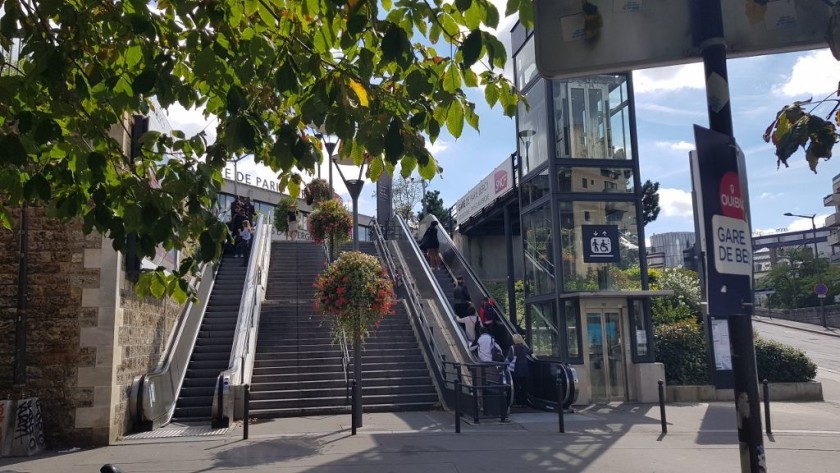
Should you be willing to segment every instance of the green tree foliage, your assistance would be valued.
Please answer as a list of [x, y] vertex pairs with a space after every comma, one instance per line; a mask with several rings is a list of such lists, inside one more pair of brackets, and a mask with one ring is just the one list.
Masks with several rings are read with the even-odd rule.
[[788, 167], [787, 161], [801, 146], [805, 151], [805, 156], [811, 170], [816, 174], [816, 168], [820, 159], [828, 160], [832, 155], [832, 149], [838, 138], [835, 123], [840, 124], [840, 114], [835, 114], [840, 103], [837, 99], [832, 98], [833, 93], [827, 97], [813, 104], [814, 108], [827, 103], [834, 103], [834, 107], [827, 113], [827, 120], [811, 112], [806, 112], [802, 106], [811, 104], [812, 100], [798, 101], [784, 107], [778, 112], [776, 118], [766, 129], [763, 138], [766, 142], [771, 142], [776, 147], [777, 163], [777, 168], [782, 164]]
[[783, 259], [770, 270], [767, 275], [757, 281], [756, 286], [761, 289], [774, 291], [768, 298], [769, 307], [776, 308], [790, 309], [819, 306], [819, 300], [814, 291], [815, 284], [822, 282], [828, 287], [827, 299], [833, 300], [834, 295], [840, 294], [840, 269], [830, 264], [827, 258], [815, 259], [810, 248], [795, 248], [786, 251], [781, 255]]
[[817, 365], [799, 349], [778, 342], [766, 340], [757, 336], [754, 341], [756, 354], [758, 380], [766, 379], [771, 382], [806, 382], [814, 379], [816, 375]]
[[656, 326], [654, 332], [656, 356], [656, 360], [664, 364], [667, 383], [677, 385], [697, 385], [708, 384], [708, 365], [704, 334], [701, 326], [695, 320], [684, 320], [679, 322]]
[[683, 268], [667, 268], [657, 272], [655, 281], [650, 281], [650, 288], [657, 290], [670, 290], [675, 293], [671, 296], [653, 298], [652, 303], [652, 312], [654, 325], [666, 324], [688, 319], [698, 319], [701, 315], [701, 291], [699, 273]]
[[658, 192], [659, 188], [659, 183], [646, 180], [642, 187], [642, 202], [643, 222], [644, 226], [656, 220], [661, 209], [659, 205], [659, 196]]
[[422, 220], [426, 214], [433, 214], [440, 222], [444, 224], [444, 228], [447, 228], [447, 223], [450, 217], [448, 211], [445, 207], [442, 198], [440, 198], [440, 191], [434, 190], [436, 191], [427, 191], [422, 200], [423, 209], [417, 213], [418, 220]]
[[[302, 173], [312, 173], [322, 156], [322, 143], [309, 130], [312, 124], [341, 139], [338, 155], [360, 164], [369, 156], [371, 180], [399, 165], [404, 177], [416, 170], [427, 180], [439, 169], [426, 147], [444, 128], [457, 139], [466, 124], [478, 130], [479, 118], [464, 89], [481, 86], [489, 106], [499, 104], [504, 114], [514, 116], [520, 99], [513, 86], [500, 72], [507, 59], [503, 44], [486, 29], [498, 27], [500, 13], [489, 0], [426, 1], [302, 0], [123, 0], [4, 0], [0, 30], [0, 50], [10, 51], [14, 42], [23, 46], [16, 62], [0, 59], [0, 225], [11, 229], [9, 208], [26, 202], [46, 206], [60, 219], [82, 218], [85, 232], [96, 231], [113, 239], [115, 249], [124, 250], [129, 235], [136, 234], [142, 255], [153, 256], [156, 247], [181, 248], [192, 240], [200, 244], [199, 258], [185, 258], [176, 274], [146, 277], [136, 286], [140, 294], [184, 293], [186, 274], [195, 269], [196, 262], [217, 259], [229, 232], [211, 211], [222, 183], [221, 171], [227, 161], [247, 154], [278, 173], [278, 180], [290, 195], [298, 195]], [[129, 130], [129, 117], [175, 106], [198, 109], [215, 120], [217, 139], [211, 145], [203, 132], [191, 137], [180, 130], [146, 132], [128, 155], [118, 132]], [[532, 20], [531, 1], [508, 0], [506, 15], [516, 12], [527, 26]]]

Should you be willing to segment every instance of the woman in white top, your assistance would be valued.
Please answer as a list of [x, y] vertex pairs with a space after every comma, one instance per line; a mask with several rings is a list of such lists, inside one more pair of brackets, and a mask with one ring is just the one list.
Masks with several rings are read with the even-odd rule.
[[240, 238], [240, 242], [239, 255], [240, 258], [246, 258], [250, 255], [251, 243], [251, 239], [253, 232], [253, 230], [248, 220], [244, 220], [239, 234]]
[[482, 362], [492, 362], [492, 350], [494, 346], [501, 351], [501, 348], [495, 342], [488, 332], [487, 327], [481, 326], [479, 330], [480, 334], [477, 340], [477, 344], [472, 347], [471, 349], [476, 351], [479, 359]]
[[464, 325], [466, 337], [470, 344], [474, 346], [478, 334], [476, 332], [476, 325], [480, 325], [480, 322], [474, 306], [470, 303], [467, 309], [467, 315], [464, 317], [455, 316], [456, 321]]

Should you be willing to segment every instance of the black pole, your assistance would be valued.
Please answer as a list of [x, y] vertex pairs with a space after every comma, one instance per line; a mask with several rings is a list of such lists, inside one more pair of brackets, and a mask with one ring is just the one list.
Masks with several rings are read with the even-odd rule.
[[[731, 351], [738, 434], [742, 473], [756, 473], [766, 470], [766, 460], [764, 452], [761, 424], [757, 374], [751, 316], [746, 313], [736, 314], [711, 314], [716, 315], [727, 315]], [[730, 101], [721, 0], [693, 0], [691, 13], [694, 44], [702, 51], [706, 81], [707, 106], [711, 130], [734, 137]]]
[[479, 401], [479, 393], [478, 389], [479, 378], [477, 377], [477, 373], [478, 369], [475, 367], [471, 367], [472, 377], [472, 390], [474, 406], [474, 423], [477, 424], [479, 423], [479, 408], [480, 410]]
[[26, 331], [28, 304], [28, 224], [28, 204], [24, 203], [21, 209], [19, 235], [19, 255], [17, 312], [15, 319], [15, 347], [13, 385], [20, 387], [26, 383], [27, 335]]
[[357, 423], [357, 400], [358, 396], [357, 387], [357, 383], [354, 378], [352, 381], [352, 395], [351, 418], [351, 435], [356, 435]]
[[563, 387], [563, 383], [559, 375], [556, 379], [557, 408], [558, 415], [559, 433], [565, 433], [564, 416], [563, 408], [564, 400]]
[[825, 315], [824, 303], [824, 299], [825, 299], [824, 295], [819, 295], [820, 307], [820, 311], [822, 324], [824, 328], [828, 328], [826, 314]]
[[454, 386], [455, 394], [455, 431], [457, 433], [461, 433], [461, 407], [460, 400], [461, 396], [462, 382], [461, 367], [459, 363], [455, 363], [456, 374], [456, 378]]
[[249, 435], [249, 414], [250, 392], [250, 386], [251, 385], [247, 384], [243, 387], [245, 388], [244, 395], [243, 418], [243, 439], [248, 441]]
[[515, 296], [514, 266], [513, 251], [513, 244], [511, 224], [510, 209], [508, 205], [505, 205], [503, 212], [504, 219], [505, 241], [507, 252], [506, 258], [508, 307], [508, 316], [513, 325], [517, 326], [517, 320]]
[[765, 412], [765, 417], [766, 435], [772, 435], [771, 423], [770, 418], [769, 389], [768, 380], [764, 378], [763, 383], [764, 408]]
[[667, 424], [665, 406], [665, 393], [664, 382], [660, 379], [658, 382], [658, 391], [660, 410], [661, 426], [661, 430], [663, 434], [667, 434]]

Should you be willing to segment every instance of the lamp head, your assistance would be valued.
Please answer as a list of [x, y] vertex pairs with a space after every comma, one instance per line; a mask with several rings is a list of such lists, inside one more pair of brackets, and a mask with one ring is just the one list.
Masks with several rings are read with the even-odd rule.
[[787, 212], [783, 214], [785, 215], [783, 216], [795, 216], [791, 213], [789, 212]]

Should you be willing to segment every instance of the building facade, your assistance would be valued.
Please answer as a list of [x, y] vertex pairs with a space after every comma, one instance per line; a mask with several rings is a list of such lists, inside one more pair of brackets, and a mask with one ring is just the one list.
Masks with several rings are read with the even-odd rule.
[[[656, 379], [663, 376], [662, 365], [654, 363], [652, 328], [647, 283], [638, 158], [636, 142], [631, 78], [629, 73], [590, 76], [564, 80], [546, 80], [536, 73], [533, 33], [517, 25], [512, 32], [516, 85], [531, 106], [520, 105], [517, 116], [521, 223], [527, 335], [535, 354], [547, 360], [557, 360], [578, 365], [581, 402], [655, 400]], [[627, 281], [625, 269], [640, 268], [638, 281]]]
[[840, 262], [840, 174], [833, 176], [832, 183], [832, 192], [824, 197], [824, 206], [829, 207], [831, 212], [825, 220], [825, 225], [830, 231], [830, 235], [828, 236], [827, 243], [831, 248], [830, 256], [832, 263], [836, 263]]
[[664, 257], [664, 267], [673, 268], [684, 266], [684, 250], [688, 249], [693, 247], [696, 238], [694, 232], [668, 232], [666, 233], [650, 235], [650, 246], [647, 248], [650, 262], [650, 255], [654, 253], [663, 253]]

